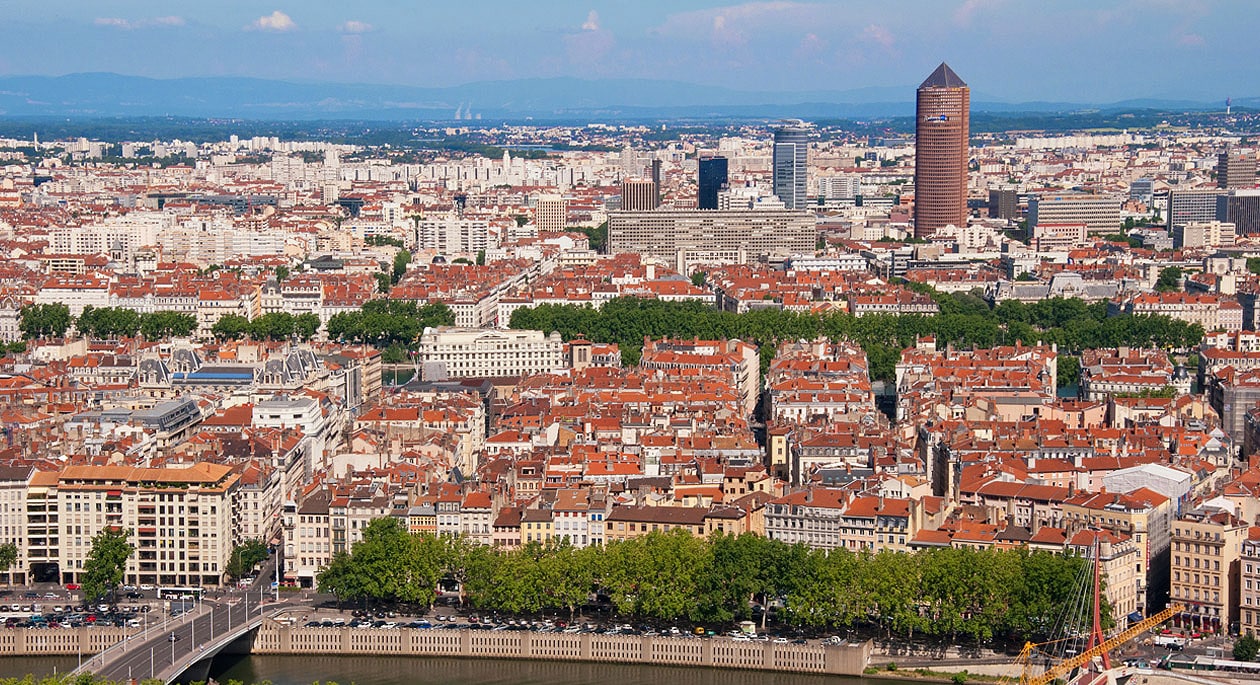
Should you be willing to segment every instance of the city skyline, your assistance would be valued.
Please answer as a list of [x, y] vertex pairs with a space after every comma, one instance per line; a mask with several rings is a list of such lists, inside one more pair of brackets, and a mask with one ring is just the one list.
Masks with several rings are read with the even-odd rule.
[[[1260, 7], [1236, 3], [1135, 0], [1103, 4], [1072, 2], [1045, 7], [998, 0], [901, 3], [891, 8], [862, 3], [773, 1], [740, 3], [648, 2], [625, 7], [612, 3], [552, 3], [540, 8], [497, 3], [484, 12], [467, 12], [460, 6], [434, 5], [406, 14], [383, 2], [364, 2], [353, 7], [229, 1], [208, 8], [185, 2], [76, 2], [18, 7], [9, 14], [13, 33], [0, 53], [0, 73], [14, 76], [106, 72], [160, 78], [235, 76], [310, 82], [355, 82], [416, 86], [447, 86], [479, 81], [559, 77], [595, 79], [657, 78], [752, 91], [871, 89], [873, 99], [886, 99], [896, 89], [911, 89], [924, 69], [945, 59], [979, 85], [978, 99], [1102, 102], [1151, 97], [1209, 101], [1260, 96], [1260, 80], [1247, 67], [1256, 55], [1245, 29], [1259, 18]], [[63, 49], [47, 51], [48, 36], [56, 36]]]

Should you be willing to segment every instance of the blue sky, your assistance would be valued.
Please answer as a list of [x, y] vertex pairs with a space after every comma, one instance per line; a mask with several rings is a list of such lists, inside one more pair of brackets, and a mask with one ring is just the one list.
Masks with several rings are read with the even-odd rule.
[[916, 85], [944, 59], [981, 95], [1015, 101], [1038, 99], [1096, 102], [1151, 96], [1209, 100], [1260, 95], [1260, 49], [1253, 33], [1260, 24], [1260, 3], [1253, 0], [868, 0], [864, 2], [772, 0], [738, 3], [692, 0], [622, 0], [615, 2], [560, 0], [412, 0], [253, 2], [242, 0], [56, 0], [49, 2], [4, 2], [5, 24], [0, 42], [0, 75], [23, 75], [103, 71], [162, 78], [190, 76], [246, 76], [302, 80], [444, 86], [473, 81], [551, 76], [657, 78], [751, 90], [831, 90]]

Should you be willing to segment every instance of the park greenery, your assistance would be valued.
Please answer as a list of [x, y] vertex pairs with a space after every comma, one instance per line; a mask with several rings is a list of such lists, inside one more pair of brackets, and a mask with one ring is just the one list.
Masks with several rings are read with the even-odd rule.
[[358, 311], [343, 312], [333, 315], [326, 326], [329, 339], [354, 342], [373, 345], [382, 350], [382, 360], [388, 363], [400, 363], [405, 361], [408, 352], [415, 349], [419, 338], [426, 327], [455, 325], [454, 313], [443, 303], [434, 303], [419, 305], [413, 301], [381, 299], [367, 301]]
[[742, 339], [760, 346], [763, 364], [768, 364], [778, 342], [821, 337], [854, 340], [867, 351], [872, 379], [891, 381], [902, 350], [913, 345], [920, 336], [934, 336], [938, 346], [952, 345], [959, 349], [980, 348], [1016, 344], [1057, 344], [1061, 355], [1076, 355], [1085, 349], [1123, 346], [1185, 349], [1198, 344], [1205, 335], [1201, 326], [1166, 317], [1123, 314], [1107, 316], [1107, 302], [1087, 303], [1078, 299], [1052, 298], [1029, 304], [1010, 299], [994, 306], [972, 293], [938, 293], [927, 286], [908, 285], [930, 295], [941, 309], [936, 316], [879, 314], [855, 317], [845, 313], [802, 313], [773, 309], [760, 309], [741, 314], [723, 312], [701, 302], [671, 302], [624, 297], [611, 300], [600, 309], [570, 305], [543, 305], [513, 311], [510, 328], [560, 332], [565, 341], [581, 336], [595, 342], [619, 344], [625, 365], [638, 364], [644, 338]]
[[198, 323], [195, 315], [170, 311], [161, 311], [141, 314], [129, 309], [118, 307], [97, 308], [90, 305], [86, 306], [79, 317], [73, 317], [66, 305], [58, 303], [28, 305], [20, 310], [19, 329], [25, 339], [55, 337], [63, 337], [73, 324], [84, 335], [102, 339], [130, 337], [140, 334], [151, 340], [169, 337], [186, 337], [196, 331]]
[[126, 562], [133, 554], [135, 548], [128, 541], [129, 531], [111, 527], [107, 527], [92, 538], [88, 558], [84, 563], [81, 584], [83, 597], [92, 600], [113, 594], [123, 579]]
[[438, 585], [459, 584], [461, 603], [482, 610], [528, 615], [551, 612], [573, 615], [598, 608], [601, 599], [621, 617], [664, 622], [692, 622], [715, 625], [766, 615], [755, 608], [770, 605], [787, 624], [818, 629], [861, 629], [871, 633], [909, 638], [924, 636], [985, 642], [994, 639], [1044, 639], [1059, 623], [1063, 607], [1083, 607], [1066, 620], [1080, 628], [1088, 603], [1077, 602], [1086, 573], [1087, 559], [1040, 551], [955, 548], [928, 549], [917, 553], [809, 549], [754, 535], [718, 535], [706, 541], [683, 530], [650, 533], [642, 537], [578, 549], [564, 541], [505, 550], [477, 544], [462, 537], [411, 533], [395, 518], [382, 518], [370, 522], [351, 552], [338, 552], [318, 577], [319, 591], [333, 593], [340, 602], [434, 605]]
[[239, 340], [247, 336], [253, 339], [277, 341], [296, 339], [308, 341], [314, 337], [321, 324], [319, 316], [313, 313], [306, 313], [295, 315], [284, 312], [273, 312], [258, 317], [252, 320], [240, 315], [232, 314], [223, 315], [214, 325], [211, 330], [215, 338], [221, 340]]

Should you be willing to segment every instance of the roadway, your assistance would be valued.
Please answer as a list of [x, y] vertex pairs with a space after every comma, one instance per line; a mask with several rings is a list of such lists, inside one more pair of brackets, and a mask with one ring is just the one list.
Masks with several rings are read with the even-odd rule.
[[170, 672], [176, 664], [184, 668], [199, 660], [196, 655], [205, 651], [206, 646], [262, 614], [289, 605], [275, 602], [270, 586], [271, 579], [266, 566], [250, 588], [230, 590], [218, 595], [208, 595], [187, 614], [173, 618], [166, 611], [161, 622], [152, 624], [139, 634], [132, 636], [84, 663], [81, 669], [91, 672], [106, 680], [117, 682], [154, 678], [169, 681], [179, 674]]

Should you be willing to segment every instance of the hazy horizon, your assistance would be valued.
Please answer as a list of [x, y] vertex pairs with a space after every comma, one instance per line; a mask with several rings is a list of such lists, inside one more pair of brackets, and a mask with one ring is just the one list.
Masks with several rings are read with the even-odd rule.
[[8, 11], [9, 36], [0, 50], [0, 76], [57, 75], [104, 72], [164, 79], [216, 76], [274, 79], [306, 83], [357, 83], [412, 87], [446, 87], [486, 81], [563, 77], [590, 79], [656, 79], [753, 92], [835, 91], [912, 88], [944, 60], [978, 93], [1006, 102], [1045, 101], [1104, 103], [1137, 98], [1207, 101], [1260, 96], [1260, 78], [1253, 66], [1258, 52], [1249, 30], [1260, 21], [1260, 4], [1211, 0], [1078, 0], [1041, 4], [999, 0], [907, 0], [898, 3], [769, 1], [736, 3], [695, 0], [644, 0], [634, 3], [556, 1], [530, 4], [490, 0], [475, 5], [427, 2], [403, 11], [385, 0], [364, 0], [354, 5], [230, 0], [207, 4], [175, 0], [69, 0], [59, 3], [21, 3]]

